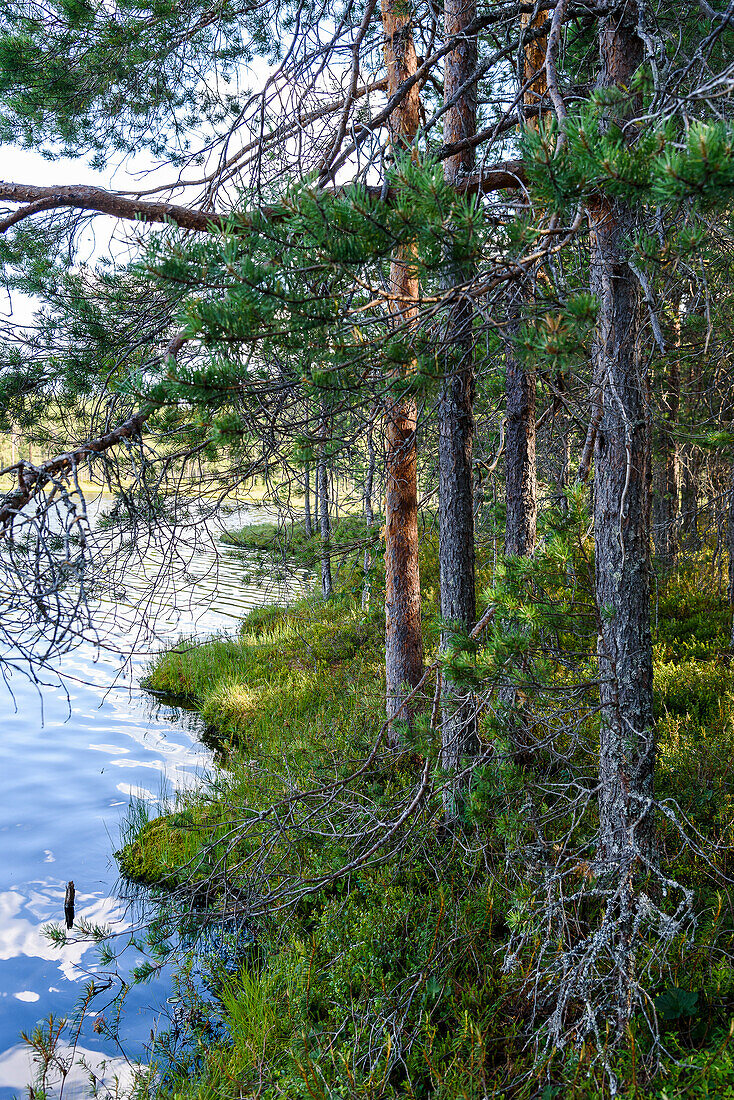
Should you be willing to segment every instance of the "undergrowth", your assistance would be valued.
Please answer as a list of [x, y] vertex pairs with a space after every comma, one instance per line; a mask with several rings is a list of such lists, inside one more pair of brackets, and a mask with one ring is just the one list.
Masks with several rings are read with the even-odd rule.
[[[307, 566], [312, 567], [320, 560], [322, 547], [320, 534], [316, 526], [309, 535], [304, 520], [295, 520], [283, 525], [272, 522], [246, 525], [240, 529], [224, 532], [220, 538], [228, 545], [259, 552], [265, 555], [279, 557]], [[362, 516], [347, 514], [340, 517], [333, 525], [330, 535], [331, 552], [337, 559], [354, 558], [365, 547], [375, 547], [379, 544], [381, 528], [384, 523], [383, 517], [376, 515], [370, 526]]]
[[[423, 813], [408, 831], [396, 858], [373, 861], [247, 926], [256, 949], [222, 963], [207, 986], [184, 981], [187, 1019], [210, 1021], [174, 1048], [163, 1036], [158, 1045], [160, 1100], [227, 1100], [234, 1096], [272, 1100], [380, 1100], [391, 1097], [439, 1100], [509, 1096], [523, 1098], [608, 1096], [608, 1077], [585, 1043], [538, 1062], [533, 1045], [534, 1009], [525, 981], [533, 959], [506, 966], [509, 935], [528, 900], [504, 862], [506, 830], [528, 826], [518, 811], [527, 769], [508, 762], [479, 797], [472, 850], [447, 842], [438, 817]], [[377, 610], [363, 611], [358, 593], [346, 587], [328, 604], [308, 599], [289, 609], [267, 607], [249, 614], [236, 638], [221, 637], [162, 653], [150, 671], [150, 687], [187, 697], [216, 731], [226, 767], [197, 792], [182, 795], [171, 814], [139, 825], [118, 856], [122, 873], [164, 891], [185, 887], [203, 922], [214, 894], [228, 899], [221, 912], [254, 887], [243, 873], [253, 833], [237, 847], [238, 806], [255, 815], [287, 795], [290, 784], [339, 784], [365, 758], [382, 724], [384, 618]], [[734, 671], [728, 660], [728, 614], [718, 596], [704, 594], [684, 576], [676, 576], [660, 592], [657, 610], [655, 686], [660, 748], [657, 780], [659, 795], [677, 806], [689, 830], [705, 840], [704, 852], [682, 844], [677, 825], [661, 819], [658, 840], [666, 873], [696, 890], [697, 926], [677, 938], [649, 998], [661, 1034], [656, 1047], [644, 1020], [633, 1020], [627, 1046], [614, 1064], [622, 1095], [672, 1100], [688, 1097], [734, 1097], [734, 915], [728, 883], [734, 823]], [[270, 882], [296, 874], [316, 878], [349, 858], [350, 836], [299, 832], [294, 823], [261, 857]], [[388, 769], [376, 765], [363, 775], [359, 811], [376, 815], [414, 785], [424, 757], [418, 743]], [[497, 718], [485, 715], [482, 736], [491, 737]]]

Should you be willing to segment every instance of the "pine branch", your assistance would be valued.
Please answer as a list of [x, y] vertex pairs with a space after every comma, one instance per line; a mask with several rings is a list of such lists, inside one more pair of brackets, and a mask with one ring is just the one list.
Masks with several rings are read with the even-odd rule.
[[[239, 233], [254, 225], [255, 212], [235, 212], [229, 215], [205, 212], [194, 208], [163, 202], [149, 202], [127, 197], [118, 193], [87, 185], [70, 185], [51, 187], [0, 181], [0, 199], [24, 204], [0, 222], [0, 232], [41, 211], [66, 208], [104, 214], [118, 218], [152, 224], [173, 224], [181, 228], [198, 232], [215, 233], [234, 223]], [[517, 189], [525, 183], [525, 174], [521, 160], [509, 160], [486, 168], [461, 182], [457, 190], [467, 194], [486, 194], [503, 189]], [[394, 201], [396, 194], [393, 188], [386, 192], [374, 185], [365, 189], [372, 199], [389, 202]], [[260, 215], [276, 220], [285, 214], [282, 206], [270, 206], [258, 209]], [[325, 196], [345, 193], [346, 186], [324, 190]], [[449, 156], [449, 146], [444, 154]]]
[[[70, 473], [88, 458], [95, 454], [100, 454], [140, 432], [145, 422], [154, 411], [154, 405], [143, 408], [103, 435], [79, 445], [73, 450], [57, 456], [36, 466], [22, 460], [14, 466], [1, 470], [0, 474], [17, 473], [18, 488], [0, 498], [0, 536], [8, 534], [14, 520], [22, 510], [45, 485], [55, 476], [64, 476]], [[164, 362], [175, 358], [188, 338], [182, 330], [172, 338], [164, 351]]]
[[208, 232], [221, 230], [227, 220], [226, 216], [208, 213], [191, 208], [164, 202], [151, 202], [128, 198], [118, 193], [87, 185], [70, 185], [51, 187], [0, 181], [0, 199], [12, 202], [29, 204], [0, 223], [0, 229], [4, 230], [22, 219], [16, 215], [29, 216], [41, 209], [69, 208], [105, 214], [128, 220], [137, 220], [148, 223], [171, 223], [185, 229]]
[[91, 455], [102, 453], [118, 443], [139, 433], [143, 424], [153, 411], [152, 407], [137, 412], [115, 428], [94, 440], [84, 443], [74, 450], [55, 457], [35, 466], [23, 460], [2, 473], [17, 471], [19, 486], [0, 500], [0, 534], [6, 533], [21, 510], [30, 502], [34, 495], [56, 475], [66, 475]]

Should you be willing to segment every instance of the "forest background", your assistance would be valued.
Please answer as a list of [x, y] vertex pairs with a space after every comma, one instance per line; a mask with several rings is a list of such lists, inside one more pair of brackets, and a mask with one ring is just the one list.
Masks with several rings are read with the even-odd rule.
[[[168, 1093], [341, 1096], [554, 1095], [734, 1088], [727, 1029], [734, 990], [728, 867], [731, 826], [729, 621], [723, 594], [733, 547], [731, 363], [732, 9], [696, 2], [415, 3], [95, 3], [67, 0], [57, 5], [4, 5], [0, 41], [0, 127], [4, 140], [105, 167], [142, 149], [170, 174], [127, 191], [15, 181], [0, 183], [3, 273], [7, 289], [41, 302], [32, 326], [5, 329], [0, 377], [2, 423], [51, 457], [10, 463], [15, 485], [0, 502], [4, 661], [60, 652], [91, 626], [86, 609], [100, 564], [79, 477], [88, 464], [118, 494], [116, 566], [162, 521], [182, 540], [254, 478], [292, 500], [320, 572], [322, 602], [249, 617], [240, 639], [163, 655], [150, 682], [194, 699], [227, 742], [228, 779], [156, 823], [139, 822], [120, 858], [129, 876], [155, 881], [170, 903], [149, 931], [151, 951], [167, 955], [171, 929], [219, 926], [239, 949], [215, 981], [220, 1029], [193, 1026], [213, 1011], [191, 1007], [188, 1031], [206, 1051], [167, 1047], [158, 1087]], [[92, 217], [130, 222], [126, 245], [90, 267], [74, 251]], [[332, 530], [338, 478], [360, 498], [362, 519]]]

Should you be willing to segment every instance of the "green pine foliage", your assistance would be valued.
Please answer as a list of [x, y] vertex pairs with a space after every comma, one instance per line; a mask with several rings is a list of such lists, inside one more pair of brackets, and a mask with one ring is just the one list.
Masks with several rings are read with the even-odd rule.
[[0, 135], [2, 140], [70, 155], [97, 153], [97, 167], [103, 166], [111, 153], [135, 150], [144, 140], [155, 155], [186, 153], [191, 128], [204, 121], [215, 124], [236, 115], [241, 105], [237, 94], [228, 95], [222, 105], [211, 100], [200, 82], [214, 63], [221, 77], [232, 78], [236, 64], [251, 58], [268, 40], [263, 19], [254, 11], [245, 32], [233, 6], [221, 4], [215, 13], [204, 3], [173, 4], [164, 0], [121, 0], [114, 10], [82, 0], [61, 0], [53, 4], [4, 5], [0, 13]]
[[558, 126], [554, 122], [536, 129], [527, 127], [523, 135], [523, 148], [534, 193], [549, 208], [567, 212], [583, 200], [604, 198], [642, 204], [671, 206], [692, 200], [704, 210], [729, 203], [734, 184], [733, 153], [734, 147], [734, 129], [729, 121], [706, 123], [695, 121], [682, 133], [673, 124], [643, 127], [630, 144], [619, 125], [607, 121], [606, 116], [616, 103], [625, 101], [628, 93], [607, 91], [593, 95], [584, 107], [568, 117], [563, 124], [564, 143], [557, 153]]

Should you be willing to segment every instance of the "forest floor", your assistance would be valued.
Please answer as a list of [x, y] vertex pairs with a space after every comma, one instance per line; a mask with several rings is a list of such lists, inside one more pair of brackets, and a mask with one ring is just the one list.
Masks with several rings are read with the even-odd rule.
[[[351, 830], [384, 821], [414, 788], [424, 766], [421, 745], [410, 745], [389, 767], [376, 763], [361, 774], [357, 791], [350, 777], [368, 755], [383, 722], [384, 620], [377, 598], [365, 612], [360, 601], [362, 532], [349, 520], [354, 569], [344, 568], [339, 592], [328, 604], [309, 598], [287, 609], [268, 607], [250, 613], [237, 635], [164, 652], [151, 668], [147, 686], [185, 699], [199, 710], [212, 734], [223, 769], [155, 820], [136, 820], [118, 857], [123, 875], [157, 889], [162, 907], [171, 890], [190, 899], [189, 914], [257, 889], [256, 874], [273, 890], [307, 880], [318, 885], [258, 918], [254, 939], [242, 952], [209, 952], [204, 982], [191, 976], [201, 964], [193, 947], [178, 964], [178, 997], [186, 1006], [186, 1036], [163, 1036], [158, 1047], [162, 1097], [309, 1100], [512, 1096], [522, 1098], [609, 1096], [608, 1075], [588, 1044], [537, 1060], [532, 1039], [535, 1017], [523, 973], [504, 966], [518, 890], [506, 872], [501, 820], [482, 817], [480, 853], [449, 843], [433, 815], [417, 815], [393, 857], [368, 862], [345, 877], [331, 874], [350, 860]], [[734, 909], [730, 890], [734, 829], [734, 670], [729, 661], [729, 611], [718, 593], [680, 575], [661, 585], [655, 600], [655, 682], [660, 751], [657, 784], [660, 797], [671, 797], [706, 851], [684, 847], [662, 823], [660, 843], [665, 872], [696, 891], [697, 926], [671, 944], [667, 962], [648, 992], [661, 1032], [657, 1047], [644, 1020], [635, 1021], [615, 1064], [621, 1095], [673, 1100], [685, 1097], [734, 1097]], [[427, 660], [436, 650], [436, 554], [429, 538], [423, 560]], [[284, 815], [278, 830], [267, 831], [271, 806], [286, 803], [295, 786], [302, 790], [332, 790], [331, 802], [315, 798]], [[249, 530], [248, 546], [283, 551], [282, 535], [264, 526]], [[293, 546], [303, 562], [315, 549], [300, 533]], [[508, 774], [517, 788], [533, 779], [528, 768]]]

